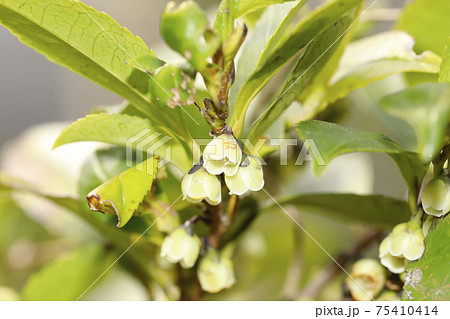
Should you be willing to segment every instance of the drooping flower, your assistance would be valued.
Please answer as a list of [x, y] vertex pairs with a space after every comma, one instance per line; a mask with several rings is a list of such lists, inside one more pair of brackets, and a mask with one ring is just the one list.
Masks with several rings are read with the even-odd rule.
[[242, 159], [242, 150], [238, 142], [232, 134], [228, 133], [223, 133], [212, 140], [205, 148], [203, 154], [205, 168], [210, 174], [219, 175], [222, 173], [229, 176], [235, 175], [239, 167], [239, 165]]
[[440, 217], [446, 214], [450, 211], [450, 179], [447, 177], [439, 177], [430, 181], [425, 187], [423, 191], [422, 198], [422, 205], [425, 212], [429, 215]]
[[406, 223], [402, 223], [395, 226], [392, 232], [381, 242], [379, 250], [379, 256], [382, 264], [388, 268], [392, 273], [400, 273], [404, 271], [409, 262], [421, 258], [425, 250], [424, 237], [420, 220], [422, 212], [420, 212], [412, 217], [410, 221]]
[[218, 205], [221, 201], [221, 187], [219, 179], [215, 176], [208, 173], [205, 168], [202, 167], [202, 162], [198, 163], [182, 178], [182, 187], [183, 199], [193, 203], [197, 203], [205, 199], [209, 204], [214, 205]]
[[350, 275], [346, 279], [346, 283], [354, 300], [361, 301], [369, 301], [376, 297], [384, 287], [386, 279], [386, 271], [378, 261], [368, 258], [359, 260], [351, 267]]
[[214, 249], [209, 249], [207, 253], [201, 260], [198, 269], [197, 273], [199, 281], [203, 290], [211, 293], [215, 293], [221, 291], [222, 289], [229, 288], [235, 283], [235, 277], [233, 268], [233, 264], [230, 258], [226, 257], [218, 251]]
[[393, 273], [399, 274], [405, 271], [407, 266], [408, 266], [409, 260], [401, 256], [393, 256], [390, 252], [390, 247], [392, 239], [392, 234], [389, 234], [381, 243], [379, 249], [379, 256], [381, 264], [391, 271]]
[[264, 185], [263, 169], [262, 168], [260, 159], [253, 156], [247, 156], [241, 164], [236, 174], [232, 176], [225, 175], [225, 182], [230, 191], [230, 195], [231, 194], [241, 195], [245, 193], [249, 190], [253, 191], [257, 191], [261, 189]]
[[193, 267], [195, 263], [198, 258], [200, 250], [201, 242], [197, 235], [188, 233], [185, 227], [182, 226], [177, 228], [168, 235], [165, 238], [161, 246], [161, 256], [169, 262], [174, 263], [180, 262], [181, 266], [184, 268], [189, 268]]
[[420, 221], [414, 218], [407, 223], [402, 223], [394, 227], [392, 234], [392, 240], [390, 248], [390, 253], [394, 256], [402, 256], [408, 260], [413, 261], [421, 258], [425, 250], [424, 239]]

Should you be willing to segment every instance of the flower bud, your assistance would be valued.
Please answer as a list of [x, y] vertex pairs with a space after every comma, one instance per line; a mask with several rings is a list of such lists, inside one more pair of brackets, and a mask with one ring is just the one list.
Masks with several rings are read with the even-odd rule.
[[209, 249], [207, 253], [201, 260], [198, 269], [197, 273], [199, 281], [203, 290], [211, 293], [215, 293], [220, 291], [225, 288], [230, 288], [235, 282], [235, 277], [234, 273], [233, 266], [231, 259], [225, 256], [218, 251], [213, 249]]
[[350, 276], [346, 278], [346, 283], [354, 300], [363, 301], [368, 301], [373, 299], [380, 293], [384, 286], [386, 281], [386, 274], [385, 270], [379, 262], [373, 259], [360, 259], [351, 267]]
[[239, 169], [239, 165], [242, 159], [242, 151], [237, 141], [232, 134], [224, 133], [212, 139], [205, 148], [203, 154], [205, 168], [210, 174], [217, 175], [223, 173], [228, 176], [234, 176]]
[[209, 204], [214, 205], [218, 205], [221, 201], [221, 185], [219, 179], [215, 176], [210, 174], [202, 167], [200, 163], [195, 166], [183, 177], [182, 182], [182, 187], [183, 199], [193, 203], [197, 203], [205, 199]]
[[170, 262], [175, 263], [179, 262], [183, 268], [191, 268], [195, 263], [199, 255], [201, 243], [200, 239], [194, 234], [190, 234], [187, 232], [185, 227], [178, 227], [167, 236], [165, 238], [161, 246], [161, 257]]
[[168, 3], [163, 13], [161, 20], [161, 33], [163, 38], [170, 47], [184, 56], [191, 64], [198, 71], [204, 70], [208, 62], [208, 58], [212, 56], [221, 45], [221, 40], [219, 36], [209, 28], [207, 16], [195, 1], [185, 1], [180, 4], [173, 2]]
[[426, 185], [423, 191], [422, 196], [422, 204], [424, 211], [428, 214], [433, 216], [440, 217], [446, 214], [450, 211], [450, 179], [447, 177], [440, 177], [432, 180]]
[[232, 176], [225, 175], [225, 182], [230, 191], [230, 195], [231, 194], [241, 195], [245, 193], [249, 190], [253, 191], [257, 191], [261, 189], [264, 185], [263, 171], [260, 159], [252, 156], [247, 156], [240, 166], [236, 174]]

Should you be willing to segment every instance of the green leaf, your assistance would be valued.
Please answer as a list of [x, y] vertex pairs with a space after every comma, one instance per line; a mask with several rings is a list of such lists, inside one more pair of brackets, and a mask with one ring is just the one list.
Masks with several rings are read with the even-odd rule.
[[[129, 167], [126, 162], [126, 148], [114, 146], [106, 149], [100, 149], [91, 154], [82, 165], [78, 181], [78, 194], [83, 203], [86, 204], [85, 197], [90, 191], [99, 185], [102, 184], [118, 175], [128, 169]], [[132, 166], [136, 165], [135, 161], [132, 161]]]
[[[344, 35], [348, 32], [349, 28], [359, 12], [358, 8], [352, 8], [332, 25], [319, 34], [308, 47], [296, 66], [289, 78], [285, 83], [273, 102], [269, 106], [264, 113], [253, 125], [255, 125], [250, 134], [249, 139], [255, 140], [268, 129], [291, 104], [297, 97], [299, 92], [309, 92], [313, 86], [317, 76], [333, 57], [339, 48], [340, 43], [345, 39]], [[332, 71], [331, 69], [329, 76], [331, 76]]]
[[308, 121], [300, 122], [297, 126], [300, 136], [311, 148], [312, 154], [315, 160], [313, 163], [313, 170], [316, 175], [322, 173], [326, 166], [331, 160], [339, 155], [355, 152], [373, 152], [386, 153], [395, 161], [407, 184], [413, 196], [419, 192], [420, 188], [421, 182], [427, 170], [428, 166], [421, 163], [416, 154], [404, 150], [397, 144], [386, 136], [378, 133], [349, 128], [335, 124], [321, 121], [312, 120]]
[[103, 273], [113, 262], [114, 255], [106, 251], [101, 245], [93, 244], [78, 249], [59, 258], [32, 275], [26, 284], [23, 290], [23, 299], [33, 301], [73, 301], [78, 299]]
[[154, 55], [142, 55], [130, 60], [127, 60], [127, 63], [134, 68], [135, 68], [141, 71], [150, 74], [154, 74], [155, 70], [161, 67], [165, 64], [165, 62], [159, 59]]
[[[149, 120], [136, 116], [121, 114], [106, 114], [102, 113], [89, 115], [73, 123], [62, 131], [54, 144], [54, 148], [69, 143], [84, 141], [92, 141], [103, 142], [135, 149], [140, 152], [145, 152], [151, 156], [155, 155], [172, 160], [174, 164], [184, 170], [188, 170], [190, 166], [190, 162], [184, 149], [173, 139], [169, 136], [164, 136], [165, 131], [155, 130]], [[169, 148], [172, 150], [170, 156], [165, 154]]]
[[235, 1], [236, 5], [235, 6], [235, 19], [236, 19], [249, 13], [268, 6], [273, 4], [277, 4], [286, 2], [295, 1], [293, 0], [238, 0], [240, 1]]
[[218, 9], [214, 25], [215, 29], [221, 36], [224, 43], [228, 37], [231, 33], [233, 29], [234, 25], [234, 21], [240, 17], [257, 10], [262, 9], [270, 5], [275, 4], [283, 3], [292, 1], [294, 0], [241, 0], [237, 1], [233, 0], [222, 0], [222, 1]]
[[442, 82], [450, 83], [450, 38], [449, 36], [449, 41], [445, 49], [445, 51], [440, 69], [439, 81]]
[[26, 192], [44, 198], [57, 205], [68, 210], [86, 222], [106, 238], [108, 242], [121, 252], [126, 251], [128, 252], [122, 257], [130, 271], [144, 286], [148, 286], [150, 281], [159, 282], [159, 278], [153, 273], [153, 269], [148, 266], [148, 255], [146, 255], [138, 243], [131, 248], [132, 240], [129, 235], [121, 229], [120, 230], [105, 222], [105, 220], [98, 217], [105, 217], [97, 215], [90, 214], [86, 202], [82, 203], [77, 199], [65, 197], [59, 197], [51, 196], [42, 193], [40, 189], [21, 180], [0, 173], [0, 187], [9, 191]]
[[261, 65], [259, 61], [256, 68], [250, 77], [241, 88], [237, 98], [235, 120], [237, 120], [235, 130], [236, 135], [240, 135], [243, 127], [246, 112], [251, 102], [257, 94], [274, 75], [279, 70], [295, 56], [321, 32], [333, 24], [347, 12], [359, 4], [361, 0], [334, 0], [326, 3], [314, 11], [296, 25], [288, 35], [281, 37], [282, 41], [276, 47], [267, 57]]
[[449, 274], [450, 264], [450, 245], [447, 244], [450, 237], [450, 214], [442, 218], [435, 218], [428, 234], [425, 239], [425, 252], [421, 259], [408, 265], [402, 299], [406, 301], [416, 301], [423, 300], [436, 301], [443, 300], [448, 301], [450, 298], [450, 278]]
[[[253, 29], [248, 34], [240, 49], [236, 64], [237, 65], [236, 70], [235, 80], [230, 92], [229, 102], [231, 106], [235, 105], [236, 98], [240, 88], [253, 71], [257, 63], [259, 57], [268, 44], [269, 39], [276, 37], [273, 32], [282, 27], [280, 24], [283, 20], [283, 25], [290, 25], [287, 20], [292, 20], [298, 12], [290, 11], [293, 7], [293, 3], [285, 3], [287, 4], [275, 6], [269, 10], [264, 11], [261, 16], [256, 22]], [[230, 113], [229, 118], [234, 118], [234, 108], [230, 108]], [[300, 4], [295, 4], [300, 8]], [[303, 2], [298, 3], [303, 4]]]
[[130, 168], [99, 186], [90, 192], [87, 196], [89, 206], [92, 211], [98, 211], [107, 214], [115, 214], [118, 218], [118, 222], [117, 227], [123, 227], [129, 221], [152, 186], [158, 163], [156, 159], [152, 158], [139, 164], [134, 167]]
[[438, 73], [440, 64], [442, 60], [439, 56], [430, 51], [426, 51], [419, 55], [416, 55], [413, 50], [414, 40], [411, 36], [404, 32], [396, 31], [390, 31], [362, 39], [348, 45], [343, 55], [338, 69], [328, 84], [314, 101], [308, 101], [305, 107], [321, 109], [331, 103], [357, 89], [396, 73], [411, 72]]
[[195, 72], [184, 65], [179, 65], [171, 63], [168, 63], [157, 69], [153, 77], [154, 81], [150, 87], [151, 94], [153, 103], [163, 108], [172, 108], [181, 107], [189, 105], [193, 105], [195, 97], [194, 81], [195, 77]]
[[270, 56], [274, 51], [279, 44], [286, 40], [286, 38], [289, 34], [289, 30], [295, 27], [295, 22], [299, 17], [300, 10], [301, 10], [306, 2], [307, 1], [299, 0], [294, 5], [290, 4], [288, 5], [291, 9], [285, 16], [281, 22], [280, 22], [275, 31], [270, 37], [267, 42], [258, 60], [257, 61], [257, 65], [262, 65], [266, 63]]
[[398, 117], [409, 123], [415, 132], [417, 143], [416, 152], [422, 155], [422, 161], [430, 161], [435, 158], [443, 146], [445, 141], [447, 130], [450, 124], [450, 84], [424, 83], [408, 89], [388, 95], [381, 100], [381, 107], [390, 114]]
[[224, 43], [233, 30], [235, 17], [235, 4], [234, 0], [222, 0], [218, 9], [217, 12], [214, 24], [214, 29], [220, 36], [220, 37]]
[[371, 225], [384, 226], [394, 226], [399, 223], [407, 221], [411, 217], [408, 204], [404, 201], [378, 195], [335, 194], [330, 193], [320, 194], [300, 194], [283, 198], [277, 200], [282, 205], [294, 205], [301, 210], [305, 210], [331, 217], [340, 221], [347, 220], [367, 223]]
[[151, 117], [152, 122], [168, 125], [183, 138], [183, 131], [165, 110], [159, 108], [149, 102], [148, 87], [151, 80], [148, 74], [142, 72], [125, 63], [136, 57], [144, 55], [154, 56], [154, 54], [139, 37], [134, 36], [129, 30], [121, 26], [109, 16], [94, 9], [78, 1], [64, 0], [28, 0], [24, 1], [6, 0], [0, 0], [0, 23], [5, 26], [25, 44], [33, 48], [38, 52], [43, 54], [51, 61], [62, 65], [100, 85], [118, 94], [132, 103], [142, 112]]
[[152, 128], [149, 120], [134, 116], [122, 114], [108, 114], [102, 113], [88, 115], [84, 118], [78, 120], [64, 129], [58, 137], [53, 146], [55, 148], [65, 144], [82, 141], [95, 141], [109, 143], [122, 146], [127, 146], [127, 141], [144, 130]]
[[[14, 243], [28, 243], [39, 246], [45, 244], [54, 240], [54, 236], [50, 234], [47, 228], [29, 217], [17, 203], [13, 196], [12, 192], [4, 185], [0, 181], [0, 273], [0, 279], [1, 285], [6, 286], [17, 287], [17, 279], [27, 277], [34, 270], [37, 259], [33, 258], [34, 262], [26, 267], [20, 267], [8, 260]], [[4, 300], [1, 295], [0, 300]]]
[[[35, 243], [50, 239], [54, 236], [51, 236], [46, 228], [30, 218], [16, 202], [13, 197], [10, 190], [6, 188], [6, 185], [0, 184], [0, 187], [4, 186], [6, 189], [0, 190], [0, 255], [6, 254], [8, 249], [15, 241], [24, 239], [25, 240], [29, 240]], [[3, 263], [4, 259], [0, 259], [0, 269], [2, 269]]]
[[448, 14], [450, 11], [450, 2], [447, 0], [435, 0], [431, 1], [427, 0], [415, 0], [407, 5], [400, 18], [397, 25], [397, 29], [406, 31], [416, 39], [415, 51], [420, 53], [426, 50], [431, 50], [437, 54], [442, 55], [444, 48], [448, 41], [450, 26], [450, 20]]

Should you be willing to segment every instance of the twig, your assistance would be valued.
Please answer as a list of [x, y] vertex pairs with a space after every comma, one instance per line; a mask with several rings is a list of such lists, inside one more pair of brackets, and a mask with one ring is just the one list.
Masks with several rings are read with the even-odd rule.
[[208, 241], [210, 245], [214, 248], [218, 248], [221, 236], [222, 236], [226, 229], [225, 225], [223, 224], [221, 211], [220, 209], [220, 205], [214, 206], [207, 204], [207, 210], [208, 218], [209, 216], [211, 222], [211, 226], [210, 231], [208, 235]]
[[233, 194], [230, 198], [227, 210], [228, 223], [231, 224], [234, 220], [238, 206], [239, 198], [236, 194]]
[[383, 233], [378, 230], [363, 238], [359, 241], [352, 247], [349, 250], [345, 251], [336, 259], [337, 263], [333, 262], [324, 268], [312, 278], [301, 292], [299, 297], [300, 299], [307, 298], [312, 300], [316, 300], [321, 291], [331, 282], [334, 277], [338, 275], [341, 271], [341, 269], [338, 265], [344, 266], [347, 262], [356, 256], [360, 254], [360, 252], [374, 242], [378, 240], [382, 237]]

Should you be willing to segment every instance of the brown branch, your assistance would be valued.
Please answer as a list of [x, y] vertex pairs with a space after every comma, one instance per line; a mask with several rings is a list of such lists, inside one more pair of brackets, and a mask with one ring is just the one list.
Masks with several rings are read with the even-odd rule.
[[299, 298], [301, 299], [308, 298], [306, 299], [316, 300], [321, 291], [331, 282], [333, 278], [342, 272], [341, 267], [344, 267], [351, 259], [360, 254], [360, 252], [374, 242], [380, 240], [383, 234], [381, 231], [377, 230], [378, 231], [373, 232], [360, 240], [352, 247], [348, 250], [343, 252], [337, 259], [336, 257], [336, 262], [333, 262], [324, 268], [311, 279], [305, 287], [300, 294]]
[[207, 205], [207, 213], [211, 223], [211, 227], [208, 236], [208, 241], [211, 246], [216, 249], [218, 248], [221, 236], [222, 236], [226, 229], [222, 219], [222, 214], [220, 209], [220, 205], [213, 206], [209, 204], [205, 204]]

